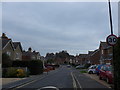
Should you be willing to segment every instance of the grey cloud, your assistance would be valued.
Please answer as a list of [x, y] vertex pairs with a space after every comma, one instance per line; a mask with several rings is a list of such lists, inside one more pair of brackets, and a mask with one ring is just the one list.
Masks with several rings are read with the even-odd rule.
[[11, 37], [15, 40], [21, 41], [23, 44], [25, 49], [31, 45], [34, 49], [39, 50], [42, 54], [43, 55], [48, 52], [52, 52], [59, 51], [63, 49], [67, 50], [71, 53], [74, 54], [82, 52], [86, 52], [91, 49], [95, 49], [98, 47], [99, 43], [100, 40], [104, 40], [105, 38], [109, 33], [109, 21], [107, 3], [3, 3], [3, 31], [8, 32], [9, 32]]

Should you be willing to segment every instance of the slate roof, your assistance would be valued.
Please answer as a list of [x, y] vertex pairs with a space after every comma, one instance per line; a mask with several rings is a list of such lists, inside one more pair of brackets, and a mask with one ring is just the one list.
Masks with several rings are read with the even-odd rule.
[[12, 45], [11, 39], [4, 39], [3, 37], [2, 42], [2, 49], [9, 43], [11, 43], [11, 44], [14, 50], [14, 46]]
[[24, 51], [23, 50], [23, 55], [26, 56], [30, 56], [39, 54], [39, 52], [32, 52], [26, 51], [28, 52]]
[[15, 49], [19, 46], [22, 52], [22, 47], [20, 42], [13, 42], [14, 47]]
[[92, 56], [98, 52], [99, 52], [99, 49], [95, 49], [97, 50], [93, 51], [93, 53], [91, 53], [91, 57]]
[[87, 54], [80, 54], [78, 55], [82, 58], [85, 58], [89, 55]]

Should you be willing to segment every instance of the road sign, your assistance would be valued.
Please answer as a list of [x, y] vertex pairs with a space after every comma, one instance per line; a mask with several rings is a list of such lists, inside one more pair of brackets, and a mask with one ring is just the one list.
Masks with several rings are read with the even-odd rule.
[[109, 35], [106, 40], [109, 45], [114, 46], [117, 42], [117, 36], [112, 34], [113, 35]]

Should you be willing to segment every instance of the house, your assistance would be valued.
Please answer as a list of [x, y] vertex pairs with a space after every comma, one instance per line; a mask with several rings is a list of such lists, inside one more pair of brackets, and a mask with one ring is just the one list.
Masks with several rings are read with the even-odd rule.
[[12, 40], [7, 37], [5, 33], [3, 33], [1, 38], [2, 40], [2, 53], [7, 53], [5, 54], [9, 55], [10, 59], [13, 60], [22, 60], [22, 47], [20, 42], [12, 42]]
[[87, 62], [87, 58], [88, 54], [79, 54], [79, 56], [78, 63], [82, 65], [86, 64]]
[[32, 50], [31, 46], [29, 49], [28, 47], [28, 51], [23, 51], [22, 54], [22, 60], [40, 60], [40, 56], [41, 57], [39, 52], [33, 51]]
[[14, 52], [15, 60], [22, 60], [22, 47], [20, 42], [13, 42], [14, 47], [15, 51]]
[[100, 62], [101, 64], [106, 63], [107, 63], [111, 64], [113, 52], [112, 54], [112, 46], [108, 45], [107, 42], [101, 42], [100, 40], [100, 47], [99, 45], [100, 55]]
[[87, 63], [88, 63], [92, 64], [91, 55], [92, 55], [94, 51], [88, 51], [88, 54], [86, 58]]
[[2, 40], [2, 53], [6, 53], [8, 56], [9, 54], [9, 56], [11, 60], [15, 60], [14, 55], [14, 50], [15, 52], [14, 46], [11, 39], [8, 38], [5, 33], [3, 33], [1, 38]]
[[89, 55], [89, 59], [91, 64], [96, 64], [96, 65], [101, 63], [99, 62], [100, 58], [100, 51], [101, 50], [97, 49], [95, 50]]

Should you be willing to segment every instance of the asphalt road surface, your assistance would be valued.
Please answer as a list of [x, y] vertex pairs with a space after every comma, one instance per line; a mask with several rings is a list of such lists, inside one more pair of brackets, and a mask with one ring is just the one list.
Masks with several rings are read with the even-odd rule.
[[24, 90], [29, 89], [38, 90], [43, 87], [49, 86], [53, 86], [63, 90], [65, 89], [66, 90], [66, 89], [69, 90], [111, 90], [109, 89], [105, 86], [90, 78], [81, 73], [80, 72], [80, 71], [75, 69], [71, 67], [67, 67], [66, 65], [62, 65], [61, 67], [53, 71], [51, 71], [47, 74], [49, 75], [46, 75], [34, 81], [18, 87], [15, 89], [13, 90], [26, 89]]

